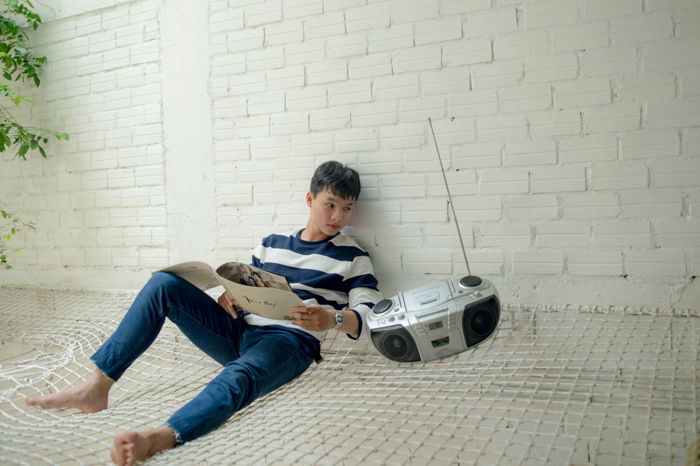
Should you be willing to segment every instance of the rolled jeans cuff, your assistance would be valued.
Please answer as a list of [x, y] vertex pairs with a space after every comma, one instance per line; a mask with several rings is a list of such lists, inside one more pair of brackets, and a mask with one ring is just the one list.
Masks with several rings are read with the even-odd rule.
[[166, 422], [166, 423], [163, 424], [163, 426], [168, 428], [171, 430], [176, 441], [176, 445], [174, 446], [179, 446], [183, 444], [184, 442], [182, 441], [180, 433], [170, 424]]

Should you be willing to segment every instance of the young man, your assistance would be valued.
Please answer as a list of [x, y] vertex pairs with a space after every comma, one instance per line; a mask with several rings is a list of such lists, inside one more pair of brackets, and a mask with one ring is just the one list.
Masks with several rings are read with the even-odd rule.
[[111, 452], [112, 460], [119, 465], [128, 465], [201, 436], [218, 427], [237, 411], [302, 374], [314, 360], [320, 361], [320, 341], [329, 329], [345, 333], [352, 338], [358, 338], [362, 331], [363, 317], [380, 298], [369, 256], [352, 239], [339, 232], [350, 220], [361, 187], [357, 171], [332, 160], [319, 166], [314, 173], [306, 199], [310, 212], [306, 227], [287, 235], [270, 235], [254, 250], [252, 262], [255, 266], [285, 275], [293, 289], [304, 301], [304, 305], [290, 309], [289, 320], [269, 320], [253, 314], [238, 315], [229, 294], [225, 293], [215, 302], [206, 294], [179, 277], [165, 273], [156, 273], [143, 288], [113, 334], [91, 358], [98, 368], [80, 384], [58, 393], [24, 398], [28, 404], [48, 408], [74, 407], [89, 413], [107, 409], [109, 390], [133, 362], [154, 341], [167, 317], [174, 322], [191, 341], [224, 367], [199, 395], [172, 415], [163, 426], [142, 431], [126, 431], [115, 436]]

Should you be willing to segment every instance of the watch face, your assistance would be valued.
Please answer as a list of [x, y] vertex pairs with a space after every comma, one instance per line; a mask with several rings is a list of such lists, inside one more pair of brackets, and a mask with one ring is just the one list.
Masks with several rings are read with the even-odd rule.
[[337, 324], [342, 324], [344, 322], [344, 318], [342, 314], [341, 313], [337, 313], [336, 315], [336, 319], [335, 319]]

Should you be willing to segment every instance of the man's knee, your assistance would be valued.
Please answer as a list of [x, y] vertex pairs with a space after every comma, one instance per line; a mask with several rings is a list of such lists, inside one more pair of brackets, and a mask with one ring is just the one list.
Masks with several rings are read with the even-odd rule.
[[151, 277], [145, 286], [154, 290], [168, 290], [175, 289], [179, 288], [183, 286], [184, 281], [178, 277], [172, 274], [163, 272], [155, 272]]

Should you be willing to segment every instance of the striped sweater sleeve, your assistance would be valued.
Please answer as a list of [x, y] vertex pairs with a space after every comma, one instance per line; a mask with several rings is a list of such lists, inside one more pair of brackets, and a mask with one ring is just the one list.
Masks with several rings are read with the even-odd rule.
[[349, 338], [356, 339], [362, 335], [366, 321], [366, 317], [373, 307], [382, 297], [378, 289], [378, 282], [374, 275], [372, 264], [368, 255], [363, 255], [355, 257], [350, 268], [349, 276], [346, 280], [348, 287], [348, 308], [355, 313], [359, 321], [359, 330], [358, 335], [354, 337], [348, 334]]

